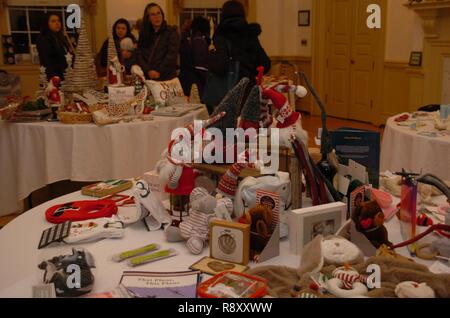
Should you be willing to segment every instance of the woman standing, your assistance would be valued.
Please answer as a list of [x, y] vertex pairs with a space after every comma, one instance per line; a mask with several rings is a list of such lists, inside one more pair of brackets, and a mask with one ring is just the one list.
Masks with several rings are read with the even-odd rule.
[[214, 36], [213, 43], [215, 47], [211, 55], [209, 65], [209, 70], [218, 76], [227, 74], [230, 59], [239, 62], [240, 66], [239, 79], [246, 77], [250, 79], [251, 83], [256, 84], [257, 67], [264, 66], [266, 74], [270, 70], [271, 62], [265, 51], [262, 47], [258, 38], [262, 31], [260, 25], [255, 23], [248, 24], [245, 15], [245, 10], [242, 4], [234, 0], [226, 2], [223, 6], [222, 11], [221, 21]]
[[55, 76], [59, 76], [61, 80], [64, 80], [64, 72], [68, 66], [67, 64], [66, 55], [69, 53], [74, 56], [74, 52], [64, 33], [61, 18], [56, 14], [51, 13], [47, 14], [41, 29], [40, 35], [37, 41], [37, 48], [39, 55], [40, 65], [46, 68], [46, 73], [48, 81]]
[[177, 76], [177, 60], [180, 43], [180, 38], [178, 33], [176, 27], [168, 26], [162, 9], [157, 3], [151, 3], [145, 7], [142, 25], [142, 29], [139, 36], [137, 60], [147, 78], [153, 80], [163, 81], [172, 79]]
[[189, 96], [193, 84], [196, 84], [199, 90], [200, 97], [202, 96], [206, 82], [208, 70], [208, 48], [211, 43], [210, 36], [210, 21], [203, 17], [196, 17], [192, 22], [190, 31], [181, 41], [180, 55], [181, 59], [180, 74], [180, 79], [185, 95]]
[[[123, 58], [121, 55], [121, 51], [120, 42], [126, 38], [130, 38], [134, 43], [136, 42], [135, 38], [131, 32], [131, 28], [129, 23], [125, 18], [121, 18], [114, 23], [112, 31], [113, 36], [117, 55], [119, 59], [123, 63]], [[100, 78], [106, 76], [106, 71], [108, 64], [108, 45], [109, 39], [106, 39], [103, 44], [99, 54], [96, 59], [97, 73]]]

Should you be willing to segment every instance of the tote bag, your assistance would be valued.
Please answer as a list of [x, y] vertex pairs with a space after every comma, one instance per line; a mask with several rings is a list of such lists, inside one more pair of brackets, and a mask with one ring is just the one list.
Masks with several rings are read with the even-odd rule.
[[[204, 91], [202, 98], [203, 103], [209, 106], [215, 106], [219, 105], [222, 100], [228, 92], [230, 90], [238, 83], [239, 79], [240, 65], [240, 61], [234, 61], [230, 56], [229, 60], [228, 71], [226, 75], [222, 77], [212, 73], [213, 72], [209, 72]], [[228, 40], [228, 55], [230, 55], [231, 45]]]

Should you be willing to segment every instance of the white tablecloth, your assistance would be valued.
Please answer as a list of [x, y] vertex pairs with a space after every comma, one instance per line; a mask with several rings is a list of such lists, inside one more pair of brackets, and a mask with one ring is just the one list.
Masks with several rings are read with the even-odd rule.
[[[404, 168], [409, 172], [422, 173], [420, 172], [433, 174], [444, 180], [450, 180], [450, 135], [434, 138], [418, 135], [418, 132], [413, 130], [409, 127], [399, 126], [394, 120], [398, 116], [388, 119], [383, 138], [381, 156], [381, 171], [385, 171], [400, 172]], [[422, 127], [421, 130], [433, 131], [433, 124], [429, 120], [426, 127]]]
[[70, 125], [59, 123], [40, 122], [36, 123], [14, 123], [0, 122], [0, 217], [19, 210], [21, 206], [19, 202], [27, 197], [30, 193], [47, 185], [61, 180], [84, 181], [98, 181], [116, 178], [130, 178], [139, 176], [148, 171], [153, 170], [162, 152], [167, 146], [172, 132], [175, 128], [182, 127], [196, 119], [204, 119], [208, 117], [206, 107], [192, 112], [180, 118], [157, 117], [152, 121], [118, 124], [100, 127], [93, 124], [81, 125]]
[[[93, 254], [96, 263], [94, 293], [111, 291], [117, 286], [124, 271], [131, 270], [158, 272], [185, 271], [193, 264], [209, 254], [209, 250], [205, 249], [202, 255], [196, 256], [189, 254], [183, 243], [167, 244], [163, 231], [148, 232], [143, 223], [139, 222], [126, 229], [124, 239], [107, 239], [93, 243], [73, 246], [85, 248]], [[70, 252], [70, 246], [66, 245], [49, 247], [39, 250], [37, 248], [42, 231], [53, 226], [45, 221], [45, 210], [54, 205], [78, 200], [93, 199], [81, 195], [79, 191], [53, 200], [24, 213], [0, 231], [0, 298], [9, 297], [32, 297], [32, 285], [42, 283], [43, 272], [36, 267], [39, 263], [55, 256], [60, 255], [61, 251]], [[180, 252], [177, 256], [131, 269], [124, 263], [114, 263], [111, 259], [112, 255], [128, 250], [147, 245], [153, 243], [159, 243], [164, 248], [172, 248]], [[260, 265], [280, 265], [295, 268], [299, 268], [301, 257], [289, 253], [289, 239], [283, 239], [280, 245], [280, 256], [269, 260]], [[389, 234], [389, 239], [395, 244], [403, 241], [400, 234], [398, 220], [395, 218], [386, 224]], [[396, 250], [402, 255], [410, 256], [406, 248]], [[119, 213], [126, 213], [128, 208], [120, 207]], [[434, 262], [417, 260], [429, 266]], [[444, 201], [442, 196], [437, 202]], [[305, 200], [306, 205], [311, 201]], [[252, 267], [257, 265], [250, 263]], [[130, 191], [124, 193], [130, 194]]]

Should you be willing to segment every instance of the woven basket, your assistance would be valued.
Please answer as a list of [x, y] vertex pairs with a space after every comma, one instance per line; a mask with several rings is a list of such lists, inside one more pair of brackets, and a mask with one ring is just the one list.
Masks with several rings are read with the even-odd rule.
[[87, 114], [76, 113], [70, 112], [59, 112], [58, 115], [60, 122], [67, 124], [85, 124], [93, 122], [93, 118], [91, 113]]

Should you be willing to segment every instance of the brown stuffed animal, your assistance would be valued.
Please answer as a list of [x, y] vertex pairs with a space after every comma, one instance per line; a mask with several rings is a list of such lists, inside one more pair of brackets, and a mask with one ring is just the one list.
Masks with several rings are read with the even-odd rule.
[[380, 207], [376, 201], [371, 201], [360, 204], [360, 206], [356, 208], [352, 218], [356, 226], [356, 228], [359, 232], [363, 233], [372, 244], [374, 246], [378, 249], [384, 244], [390, 247], [393, 245], [388, 239], [388, 234], [387, 230], [384, 225], [385, 218], [383, 212]]
[[257, 205], [245, 213], [245, 218], [247, 223], [251, 225], [251, 231], [259, 234], [264, 237], [270, 236], [270, 228], [272, 224], [272, 210], [266, 206], [261, 205]]

